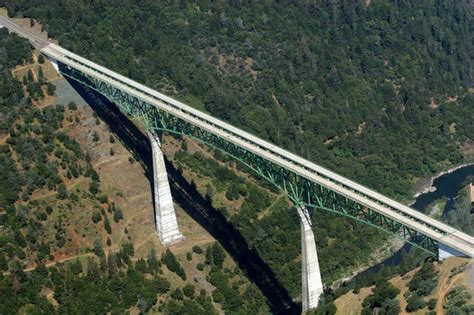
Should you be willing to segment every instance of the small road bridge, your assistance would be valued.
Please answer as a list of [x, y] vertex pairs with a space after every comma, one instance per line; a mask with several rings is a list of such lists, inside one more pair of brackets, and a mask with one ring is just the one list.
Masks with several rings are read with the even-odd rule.
[[155, 207], [157, 232], [162, 243], [166, 245], [178, 242], [184, 238], [179, 231], [158, 134], [164, 132], [188, 136], [228, 155], [240, 162], [287, 194], [294, 204], [301, 222], [302, 250], [302, 297], [303, 311], [315, 308], [322, 293], [323, 289], [310, 213], [315, 208], [330, 211], [365, 223], [386, 231], [417, 247], [425, 250], [442, 259], [451, 255], [474, 257], [474, 238], [456, 229], [423, 214], [390, 198], [287, 151], [238, 128], [195, 109], [82, 57], [27, 31], [5, 17], [0, 17], [0, 24], [21, 36], [25, 37], [49, 59], [61, 74], [105, 96], [127, 115], [138, 118], [142, 121], [147, 130], [153, 153]]

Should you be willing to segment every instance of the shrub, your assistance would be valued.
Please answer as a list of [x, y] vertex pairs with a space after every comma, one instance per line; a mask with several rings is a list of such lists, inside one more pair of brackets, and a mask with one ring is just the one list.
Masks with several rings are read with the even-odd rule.
[[97, 224], [100, 220], [101, 221], [102, 218], [99, 212], [94, 212], [92, 215], [92, 221]]
[[195, 287], [193, 285], [189, 284], [183, 288], [183, 292], [186, 297], [190, 298], [194, 298], [195, 291]]
[[409, 312], [413, 312], [419, 309], [421, 309], [425, 307], [426, 306], [426, 302], [423, 299], [423, 298], [416, 294], [414, 294], [408, 298], [407, 301], [406, 311]]
[[436, 306], [437, 302], [437, 300], [435, 299], [430, 299], [428, 302], [428, 309], [430, 310], [434, 310]]
[[70, 102], [68, 105], [68, 109], [71, 110], [77, 110], [77, 104], [74, 102]]
[[204, 251], [199, 246], [195, 245], [192, 249], [194, 253], [199, 254], [200, 254]]

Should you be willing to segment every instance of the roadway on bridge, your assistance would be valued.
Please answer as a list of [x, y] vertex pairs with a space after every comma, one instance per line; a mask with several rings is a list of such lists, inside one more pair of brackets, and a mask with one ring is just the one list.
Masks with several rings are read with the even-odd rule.
[[335, 192], [417, 231], [470, 257], [474, 257], [474, 238], [447, 225], [357, 183], [304, 159], [261, 139], [162, 94], [75, 54], [57, 45], [53, 44], [25, 30], [6, 18], [0, 16], [0, 24], [28, 39], [46, 55], [50, 58], [61, 62], [67, 65], [136, 97], [141, 100], [196, 126], [216, 135], [268, 160]]
[[0, 25], [7, 28], [11, 31], [14, 32], [20, 36], [25, 38], [29, 40], [33, 45], [36, 48], [40, 49], [50, 44], [51, 42], [46, 39], [39, 36], [23, 28], [17, 24], [6, 17], [2, 16], [0, 16]]

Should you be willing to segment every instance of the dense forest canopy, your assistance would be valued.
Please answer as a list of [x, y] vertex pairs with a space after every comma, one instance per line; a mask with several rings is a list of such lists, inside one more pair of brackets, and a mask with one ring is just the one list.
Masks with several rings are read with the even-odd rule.
[[[474, 96], [468, 91], [473, 82], [473, 16], [469, 1], [404, 0], [400, 1], [264, 1], [104, 1], [0, 0], [12, 16], [39, 19], [51, 37], [59, 40], [61, 45], [123, 74], [184, 101], [318, 163], [395, 197], [409, 197], [413, 177], [427, 176], [448, 165], [468, 160], [459, 146], [474, 141]], [[156, 302], [155, 296], [169, 291], [169, 283], [160, 276], [155, 261], [131, 263], [126, 249], [105, 258], [103, 250], [93, 249], [101, 264], [84, 272], [79, 265], [58, 266], [46, 271], [43, 264], [50, 254], [49, 245], [42, 241], [28, 250], [41, 229], [37, 222], [45, 216], [42, 206], [19, 207], [13, 203], [19, 199], [28, 200], [33, 190], [45, 187], [69, 197], [55, 163], [69, 169], [72, 177], [80, 164], [95, 185], [89, 187], [91, 198], [98, 199], [98, 175], [89, 169], [86, 155], [76, 154], [80, 161], [69, 158], [80, 148], [57, 128], [64, 118], [64, 108], [60, 106], [39, 111], [31, 108], [31, 99], [24, 97], [21, 83], [11, 77], [9, 68], [32, 59], [27, 42], [0, 29], [0, 131], [11, 138], [0, 150], [0, 184], [0, 218], [8, 233], [1, 241], [0, 269], [11, 272], [11, 276], [0, 274], [0, 291], [12, 296], [5, 310], [14, 310], [30, 302], [45, 310], [51, 307], [44, 299], [31, 298], [48, 279], [65, 311], [77, 311], [91, 292], [99, 291], [90, 310], [118, 311], [137, 304], [145, 311]], [[259, 213], [271, 206], [263, 184], [258, 187], [251, 186], [239, 212], [227, 217], [272, 270], [294, 298], [300, 293], [299, 233], [296, 213], [289, 211], [286, 199], [272, 199], [270, 215], [257, 219]], [[386, 238], [374, 229], [331, 214], [315, 212], [317, 243], [323, 277], [328, 283], [366, 259]], [[213, 301], [220, 301], [225, 310], [238, 310], [241, 301], [246, 301], [249, 313], [266, 310], [261, 294], [253, 286], [238, 296], [236, 287], [230, 285], [219, 258], [206, 261], [211, 284], [217, 288]], [[202, 294], [193, 302], [181, 288], [172, 292], [173, 300], [165, 306], [170, 314], [192, 309], [204, 313], [211, 312], [210, 297]], [[215, 166], [217, 162], [180, 152], [182, 165], [214, 182], [227, 173]], [[115, 308], [101, 304], [99, 298], [111, 298], [119, 287], [133, 285], [133, 296], [121, 295]], [[15, 261], [21, 261], [33, 251], [39, 263], [37, 271], [27, 276]], [[243, 197], [234, 175], [222, 185], [228, 201]], [[182, 278], [186, 277], [171, 254], [163, 256], [163, 264]], [[39, 83], [26, 78], [26, 90], [33, 99]], [[59, 224], [54, 248], [65, 237]], [[14, 279], [19, 280], [20, 295], [12, 291]], [[26, 213], [38, 213], [36, 220], [27, 221]], [[375, 294], [367, 302], [368, 309], [377, 299]], [[51, 139], [63, 150], [52, 150]], [[54, 164], [48, 157], [55, 153]], [[126, 264], [115, 266], [122, 259]]]
[[472, 141], [474, 133], [473, 116], [474, 96], [466, 91], [472, 82], [473, 40], [473, 19], [469, 1], [422, 1], [416, 0], [394, 1], [278, 1], [121, 1], [115, 4], [108, 1], [84, 1], [4, 0], [10, 14], [40, 19], [51, 36], [69, 49], [155, 88], [162, 90], [303, 156], [395, 197], [406, 197], [410, 194], [412, 176], [426, 176], [439, 170], [442, 162], [453, 165], [464, 160], [458, 144]]

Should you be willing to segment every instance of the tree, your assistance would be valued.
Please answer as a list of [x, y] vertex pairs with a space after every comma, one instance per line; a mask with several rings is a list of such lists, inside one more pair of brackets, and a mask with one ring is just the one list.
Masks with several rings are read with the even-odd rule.
[[112, 234], [112, 229], [110, 225], [110, 223], [107, 216], [105, 216], [104, 223], [104, 228], [109, 235]]
[[231, 183], [228, 187], [226, 194], [226, 198], [229, 200], [235, 200], [239, 198], [240, 197], [239, 190], [239, 185], [235, 183]]
[[194, 245], [192, 249], [194, 253], [199, 254], [201, 254], [203, 252], [201, 248], [202, 247], [197, 246], [199, 245]]
[[100, 241], [96, 239], [93, 244], [93, 251], [96, 256], [101, 257], [105, 257], [105, 253], [102, 247], [102, 245]]
[[183, 292], [186, 297], [190, 298], [194, 298], [195, 290], [195, 289], [194, 285], [189, 284], [184, 287], [183, 288]]
[[44, 64], [45, 60], [44, 56], [42, 56], [44, 55], [40, 53], [38, 57], [38, 61], [40, 64]]
[[66, 187], [63, 182], [58, 185], [58, 195], [57, 193], [58, 198], [63, 200], [67, 198], [68, 195]]
[[147, 263], [149, 267], [149, 270], [157, 273], [161, 265], [161, 263], [157, 260], [156, 255], [156, 251], [153, 249], [152, 248], [147, 257]]
[[179, 288], [177, 288], [171, 295], [172, 298], [176, 300], [183, 300], [184, 296], [182, 290]]
[[29, 83], [34, 82], [34, 78], [33, 73], [31, 69], [30, 68], [27, 72], [27, 78]]
[[78, 259], [77, 261], [70, 264], [70, 269], [73, 274], [78, 275], [83, 272], [83, 270], [81, 262]]
[[38, 67], [38, 83], [40, 84], [44, 84], [45, 79], [44, 74], [42, 68], [43, 67]]
[[137, 262], [135, 268], [138, 271], [142, 273], [147, 273], [149, 272], [148, 267], [146, 261], [142, 258], [140, 258]]
[[49, 96], [53, 96], [55, 95], [56, 87], [55, 85], [50, 82], [48, 82], [47, 85], [47, 93]]
[[90, 193], [94, 195], [98, 193], [99, 191], [99, 182], [96, 180], [92, 179], [90, 183], [89, 188]]
[[101, 221], [102, 218], [100, 213], [96, 211], [92, 214], [92, 221], [97, 224], [97, 223]]
[[400, 290], [387, 281], [383, 281], [377, 283], [374, 290], [373, 289], [373, 293], [366, 298], [363, 303], [364, 309], [371, 310], [376, 308], [383, 309], [391, 314], [395, 311], [396, 305], [398, 306], [398, 301], [397, 303], [389, 302], [395, 298], [399, 294]]
[[220, 270], [223, 266], [223, 265], [226, 255], [219, 243], [215, 242], [212, 246], [212, 255], [213, 259], [212, 259], [215, 266], [217, 266]]
[[426, 302], [424, 301], [422, 297], [421, 297], [416, 294], [412, 294], [407, 300], [406, 312], [413, 312], [426, 306]]
[[72, 101], [68, 103], [68, 109], [72, 111], [78, 110], [77, 109], [77, 104], [73, 101]]
[[163, 256], [162, 260], [163, 262], [171, 272], [173, 272], [180, 276], [182, 280], [186, 280], [186, 275], [184, 270], [179, 262], [176, 258], [174, 254], [168, 249], [167, 249]]
[[419, 296], [426, 296], [430, 294], [436, 287], [438, 282], [438, 275], [434, 268], [433, 262], [426, 262], [420, 269], [413, 277], [408, 286], [410, 292], [415, 292]]
[[95, 131], [93, 132], [92, 141], [94, 142], [98, 142], [100, 139], [99, 135], [97, 131]]
[[123, 219], [123, 216], [122, 211], [119, 207], [115, 206], [114, 207], [114, 214], [113, 216], [114, 222], [118, 223], [119, 221]]

